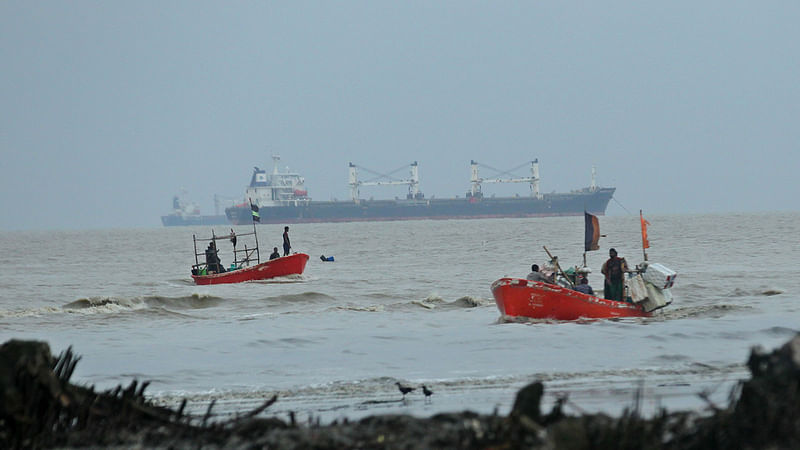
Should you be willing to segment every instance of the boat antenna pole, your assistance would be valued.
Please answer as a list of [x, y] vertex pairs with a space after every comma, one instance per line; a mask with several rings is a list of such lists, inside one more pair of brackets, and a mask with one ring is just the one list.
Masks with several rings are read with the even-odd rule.
[[195, 233], [194, 235], [193, 233], [194, 252], [195, 254], [196, 266], [199, 266], [199, 263], [197, 249], [196, 242], [197, 242]]
[[557, 259], [553, 257], [549, 250], [544, 245], [543, 247], [544, 249], [548, 255], [554, 263], [555, 266], [558, 271], [567, 281], [570, 285], [574, 287], [574, 284], [570, 278], [566, 276], [566, 275], [561, 268], [559, 264]]
[[253, 222], [254, 234], [255, 239], [255, 243], [257, 258], [257, 264], [260, 264], [260, 254], [259, 249], [258, 240], [256, 232], [256, 227], [255, 222]]
[[[256, 228], [256, 220], [254, 215], [252, 219], [253, 228], [253, 232], [255, 240], [255, 249], [257, 257], [257, 264], [260, 264], [260, 255], [257, 235]], [[252, 199], [248, 199], [252, 210]], [[276, 162], [276, 169], [275, 169], [277, 172], [277, 159]], [[275, 158], [273, 155], [273, 159]]]

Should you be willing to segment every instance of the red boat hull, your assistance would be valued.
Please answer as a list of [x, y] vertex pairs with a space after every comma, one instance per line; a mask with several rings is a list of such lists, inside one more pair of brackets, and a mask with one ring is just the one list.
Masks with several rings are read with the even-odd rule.
[[492, 284], [491, 289], [500, 313], [505, 316], [516, 317], [525, 317], [538, 319], [575, 320], [581, 318], [648, 317], [652, 315], [644, 311], [641, 306], [631, 303], [603, 299], [585, 294], [555, 285], [513, 278], [502, 278]]
[[203, 285], [233, 283], [268, 279], [276, 277], [297, 274], [302, 274], [309, 258], [308, 254], [296, 253], [291, 255], [264, 262], [255, 266], [240, 269], [219, 274], [203, 275], [191, 275], [197, 285]]

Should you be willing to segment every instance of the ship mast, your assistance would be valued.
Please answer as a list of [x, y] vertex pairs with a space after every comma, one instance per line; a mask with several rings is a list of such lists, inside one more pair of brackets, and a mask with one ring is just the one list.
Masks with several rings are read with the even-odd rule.
[[[511, 172], [520, 168], [522, 166], [506, 171], [500, 171], [471, 160], [471, 188], [470, 193], [472, 197], [480, 196], [481, 188], [481, 183], [530, 183], [531, 197], [542, 198], [539, 189], [539, 174], [538, 159], [530, 161], [531, 177], [514, 177]], [[483, 166], [500, 173], [500, 175], [506, 174], [513, 176], [510, 178], [503, 178], [485, 179], [480, 177], [478, 173], [478, 168], [479, 164]]]
[[[418, 161], [414, 161], [410, 166], [410, 178], [405, 180], [392, 179], [391, 174], [385, 175], [356, 165], [351, 162], [349, 164], [349, 183], [351, 195], [351, 199], [356, 203], [360, 203], [360, 186], [375, 186], [398, 185], [408, 185], [408, 199], [422, 199], [423, 195], [420, 190], [419, 185]], [[377, 175], [379, 179], [384, 178], [389, 180], [369, 181], [358, 181], [358, 170], [359, 168]]]
[[273, 175], [278, 175], [279, 171], [278, 166], [280, 159], [280, 155], [272, 155], [273, 163]]

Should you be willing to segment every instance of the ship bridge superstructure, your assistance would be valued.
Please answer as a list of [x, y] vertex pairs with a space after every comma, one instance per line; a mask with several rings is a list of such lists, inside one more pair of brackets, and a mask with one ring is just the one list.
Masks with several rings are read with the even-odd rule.
[[[410, 166], [410, 179], [398, 179], [393, 177], [393, 174], [405, 168], [406, 166], [400, 168], [393, 171], [388, 174], [384, 174], [356, 165], [351, 162], [349, 164], [349, 184], [352, 202], [360, 203], [360, 192], [359, 188], [362, 186], [378, 186], [407, 185], [408, 189], [407, 200], [421, 200], [425, 198], [420, 190], [419, 185], [418, 161], [414, 161]], [[358, 178], [358, 172], [359, 168], [376, 176], [366, 181], [360, 181]]]
[[179, 194], [176, 194], [173, 198], [173, 215], [183, 216], [184, 215], [199, 215], [200, 211], [195, 203], [187, 199], [188, 191], [182, 187]]
[[250, 184], [245, 191], [246, 200], [261, 207], [295, 205], [307, 203], [311, 200], [308, 196], [304, 184], [304, 178], [297, 173], [289, 171], [288, 166], [285, 171], [281, 172], [278, 166], [280, 159], [280, 155], [273, 155], [273, 171], [269, 173], [255, 166]]
[[[506, 171], [502, 171], [479, 163], [473, 160], [471, 162], [471, 188], [466, 194], [468, 198], [481, 198], [483, 195], [481, 189], [483, 183], [530, 183], [530, 196], [538, 199], [542, 198], [539, 188], [539, 172], [538, 159], [534, 159], [533, 161], [527, 162], [520, 166]], [[478, 171], [479, 166], [485, 167], [498, 173], [498, 178], [481, 178]], [[511, 173], [529, 164], [530, 164], [531, 177], [519, 177]], [[508, 178], [499, 178], [504, 175], [509, 176]]]

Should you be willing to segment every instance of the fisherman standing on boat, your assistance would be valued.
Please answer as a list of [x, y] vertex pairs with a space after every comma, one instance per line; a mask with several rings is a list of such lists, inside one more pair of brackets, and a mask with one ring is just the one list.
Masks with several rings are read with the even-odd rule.
[[605, 275], [604, 292], [604, 298], [609, 300], [624, 301], [624, 273], [628, 271], [627, 263], [624, 258], [618, 258], [616, 249], [612, 248], [609, 251], [609, 259], [602, 265], [601, 272]]
[[283, 236], [283, 248], [284, 252], [283, 256], [288, 256], [291, 247], [289, 238], [288, 234], [289, 228], [288, 226], [285, 226]]
[[207, 269], [209, 273], [224, 273], [225, 271], [218, 256], [216, 246], [214, 241], [211, 241], [205, 251]]

